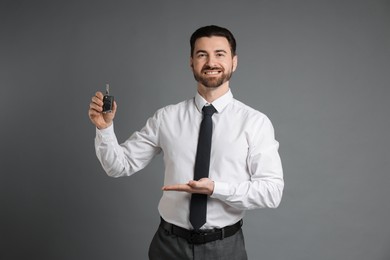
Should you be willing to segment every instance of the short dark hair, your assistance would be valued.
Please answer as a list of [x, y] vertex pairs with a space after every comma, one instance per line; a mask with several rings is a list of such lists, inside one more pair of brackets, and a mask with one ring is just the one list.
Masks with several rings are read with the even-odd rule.
[[196, 40], [202, 37], [209, 37], [216, 36], [225, 37], [229, 43], [232, 55], [233, 56], [237, 55], [236, 54], [236, 41], [233, 35], [228, 29], [214, 25], [208, 25], [210, 26], [205, 26], [198, 29], [193, 33], [190, 39], [191, 53], [191, 58], [193, 55]]

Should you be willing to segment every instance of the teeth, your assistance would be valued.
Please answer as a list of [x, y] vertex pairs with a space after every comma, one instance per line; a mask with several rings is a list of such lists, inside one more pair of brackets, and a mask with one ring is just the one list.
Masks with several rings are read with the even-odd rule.
[[205, 72], [205, 74], [210, 75], [214, 75], [219, 73], [219, 71], [208, 71], [210, 72]]

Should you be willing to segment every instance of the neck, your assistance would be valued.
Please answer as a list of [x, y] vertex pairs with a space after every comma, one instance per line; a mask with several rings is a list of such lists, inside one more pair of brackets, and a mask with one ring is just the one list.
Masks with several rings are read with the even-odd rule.
[[211, 103], [228, 92], [229, 90], [229, 82], [226, 82], [220, 86], [216, 88], [208, 88], [199, 83], [198, 86], [198, 93], [209, 103]]

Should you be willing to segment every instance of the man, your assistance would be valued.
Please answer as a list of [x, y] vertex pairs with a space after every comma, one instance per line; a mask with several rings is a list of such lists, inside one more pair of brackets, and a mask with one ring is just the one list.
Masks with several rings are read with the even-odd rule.
[[241, 227], [245, 211], [254, 208], [277, 207], [281, 200], [284, 185], [282, 168], [278, 150], [279, 143], [275, 140], [273, 127], [269, 119], [263, 114], [234, 99], [229, 86], [229, 81], [237, 66], [236, 43], [234, 37], [229, 30], [216, 26], [206, 26], [196, 30], [190, 38], [191, 50], [190, 64], [197, 84], [197, 92], [194, 98], [160, 109], [147, 122], [143, 129], [135, 133], [120, 146], [117, 141], [113, 129], [113, 121], [117, 107], [115, 102], [112, 113], [102, 113], [103, 93], [97, 92], [90, 104], [89, 117], [97, 128], [95, 142], [96, 154], [108, 175], [113, 177], [128, 176], [144, 168], [157, 153], [163, 152], [165, 168], [164, 191], [158, 207], [161, 218], [161, 223], [150, 245], [149, 259], [247, 259]]

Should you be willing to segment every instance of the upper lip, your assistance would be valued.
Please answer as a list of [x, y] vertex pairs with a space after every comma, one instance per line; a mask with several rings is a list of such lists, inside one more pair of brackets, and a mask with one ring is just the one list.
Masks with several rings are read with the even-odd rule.
[[220, 68], [206, 68], [201, 71], [204, 73], [216, 71], [217, 72], [222, 72], [222, 69]]

